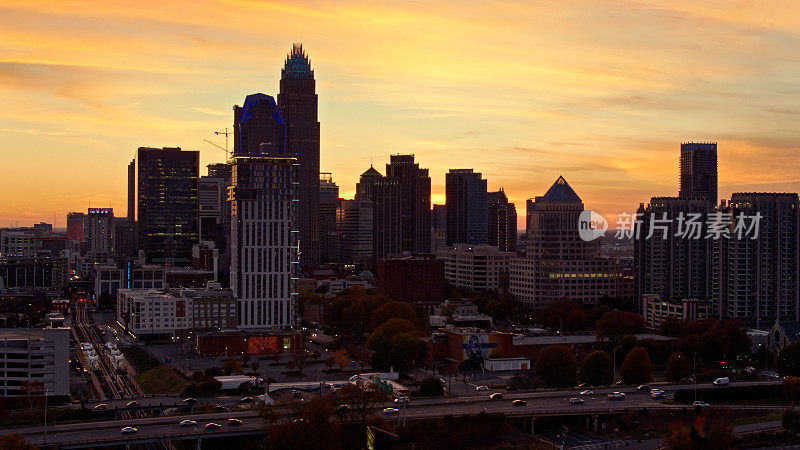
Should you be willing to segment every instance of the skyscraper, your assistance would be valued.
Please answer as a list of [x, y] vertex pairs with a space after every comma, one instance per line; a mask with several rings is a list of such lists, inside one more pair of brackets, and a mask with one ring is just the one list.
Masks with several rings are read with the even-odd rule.
[[349, 264], [361, 264], [372, 267], [373, 259], [373, 205], [371, 200], [353, 199], [355, 200], [342, 200], [337, 210], [337, 229], [340, 236], [339, 254], [337, 256], [337, 261]]
[[436, 253], [441, 248], [445, 247], [446, 243], [447, 221], [446, 205], [433, 205], [431, 212], [431, 252]]
[[516, 250], [517, 230], [517, 216], [515, 205], [509, 202], [507, 196], [501, 188], [498, 192], [491, 192], [487, 194], [488, 203], [487, 222], [488, 235], [487, 239], [490, 246], [496, 247], [501, 251], [508, 252], [512, 252]]
[[373, 205], [373, 268], [377, 267], [377, 261], [402, 252], [401, 215], [402, 211], [401, 204], [400, 185], [398, 179], [393, 177], [381, 177], [374, 180], [371, 189], [371, 197]]
[[127, 195], [127, 218], [131, 225], [135, 223], [136, 192], [135, 184], [136, 182], [136, 176], [135, 159], [128, 164], [128, 182], [127, 186], [128, 190]]
[[89, 208], [84, 223], [84, 236], [83, 240], [86, 248], [86, 254], [90, 261], [97, 263], [106, 263], [111, 257], [115, 255], [115, 231], [116, 227], [113, 209], [109, 208]]
[[320, 191], [319, 216], [321, 259], [322, 262], [330, 262], [336, 259], [335, 251], [332, 236], [337, 230], [336, 223], [337, 223], [336, 216], [338, 207], [340, 202], [339, 195], [339, 188], [333, 180], [331, 173], [320, 173]]
[[[234, 156], [259, 155], [266, 154], [272, 156], [285, 156], [286, 125], [284, 120], [277, 108], [274, 98], [262, 93], [247, 95], [242, 106], [234, 106]], [[214, 172], [225, 170], [218, 166], [214, 166]]]
[[137, 196], [138, 200], [137, 221], [139, 249], [144, 251], [147, 262], [184, 266], [191, 264], [191, 252], [193, 244], [198, 242], [198, 195], [199, 151], [184, 151], [179, 148], [155, 148], [139, 147], [137, 154]]
[[473, 169], [451, 169], [446, 175], [446, 202], [447, 222], [446, 245], [450, 246], [457, 243], [476, 244], [487, 244], [487, 181], [481, 177], [481, 173], [473, 172]]
[[[719, 303], [716, 309], [723, 318], [737, 319], [758, 329], [769, 329], [777, 320], [800, 321], [800, 265], [798, 259], [800, 248], [800, 201], [797, 193], [734, 193], [729, 203], [722, 211], [730, 216], [730, 234], [718, 240], [718, 264], [715, 276], [718, 288], [715, 297]], [[742, 224], [748, 228], [754, 225], [753, 218], [759, 214], [758, 225], [741, 237], [736, 229], [738, 218], [743, 215]]]
[[401, 206], [400, 217], [401, 247], [400, 251], [414, 254], [429, 253], [431, 249], [430, 221], [431, 199], [431, 180], [427, 169], [421, 169], [418, 164], [414, 162], [414, 155], [391, 155], [390, 162], [386, 167], [386, 178], [394, 178], [398, 181]]
[[[296, 219], [298, 159], [285, 156], [284, 121], [272, 98], [261, 94], [255, 94], [259, 97], [248, 96], [244, 107], [236, 109], [235, 123], [243, 125], [240, 129], [245, 129], [253, 107], [257, 107], [266, 114], [260, 126], [269, 131], [263, 134], [258, 149], [238, 147], [232, 159], [231, 216], [231, 286], [238, 301], [238, 327], [243, 328], [287, 328], [293, 326], [295, 319], [296, 278], [298, 258]], [[269, 105], [271, 110], [260, 109], [263, 104]]]
[[316, 264], [320, 260], [319, 225], [319, 195], [320, 139], [320, 127], [317, 108], [318, 98], [315, 89], [314, 72], [301, 44], [294, 44], [286, 59], [281, 73], [280, 90], [277, 99], [278, 106], [287, 125], [286, 140], [286, 153], [297, 158], [300, 164], [298, 174], [298, 226], [300, 234], [300, 259], [303, 264]]
[[717, 143], [698, 143], [690, 142], [681, 144], [680, 169], [680, 185], [679, 198], [702, 198], [714, 205], [719, 201], [717, 191]]
[[383, 176], [371, 165], [368, 170], [361, 174], [360, 178], [356, 185], [356, 190], [355, 199], [362, 200], [372, 200], [372, 186]]
[[212, 240], [219, 243], [219, 236], [224, 234], [223, 214], [228, 207], [227, 194], [227, 181], [221, 178], [207, 176], [199, 177], [198, 184], [199, 226], [199, 234], [201, 240]]

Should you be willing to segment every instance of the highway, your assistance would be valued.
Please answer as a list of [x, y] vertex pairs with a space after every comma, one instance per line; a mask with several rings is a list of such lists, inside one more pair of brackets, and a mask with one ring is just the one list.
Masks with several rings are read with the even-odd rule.
[[[405, 408], [406, 420], [443, 417], [449, 415], [470, 415], [482, 412], [493, 413], [503, 413], [510, 417], [553, 416], [612, 413], [645, 409], [683, 409], [685, 405], [668, 405], [650, 398], [648, 392], [637, 392], [631, 387], [616, 389], [627, 393], [626, 400], [609, 400], [607, 394], [614, 390], [609, 388], [594, 389], [594, 395], [580, 396], [586, 403], [579, 405], [571, 405], [568, 398], [578, 396], [577, 391], [550, 391], [531, 393], [505, 393], [502, 400], [489, 400], [491, 391], [468, 397], [412, 399]], [[88, 422], [47, 427], [47, 443], [57, 443], [64, 448], [74, 448], [89, 447], [103, 443], [137, 443], [220, 436], [232, 436], [263, 433], [264, 425], [253, 411], [228, 412], [108, 421]], [[0, 429], [0, 434], [15, 432], [24, 434], [31, 443], [38, 445], [42, 443], [43, 426]], [[385, 415], [381, 411], [388, 403], [379, 407], [375, 412], [389, 420], [400, 420], [403, 414]], [[196, 420], [199, 424], [194, 427], [180, 427], [177, 423], [186, 418]], [[223, 429], [216, 431], [204, 431], [203, 426], [210, 422], [218, 423]], [[140, 431], [126, 436], [119, 431], [126, 426], [134, 426]], [[663, 390], [692, 389], [694, 385], [661, 386]], [[769, 381], [739, 382], [733, 386], [757, 385], [775, 382]], [[243, 421], [243, 425], [227, 426], [227, 418], [237, 418]], [[516, 399], [522, 399], [527, 402], [527, 406], [514, 406], [511, 402]], [[290, 416], [293, 412], [293, 407], [285, 407], [281, 410]], [[768, 410], [774, 407], [746, 407], [750, 409]], [[711, 384], [698, 384], [698, 388], [709, 388]]]

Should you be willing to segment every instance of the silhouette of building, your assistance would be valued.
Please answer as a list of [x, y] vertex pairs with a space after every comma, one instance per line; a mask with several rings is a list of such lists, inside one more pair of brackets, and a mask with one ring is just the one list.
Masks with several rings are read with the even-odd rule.
[[487, 240], [489, 245], [497, 247], [501, 251], [508, 252], [512, 252], [516, 250], [517, 231], [517, 216], [515, 205], [509, 202], [505, 193], [502, 189], [496, 192], [491, 192], [487, 194], [488, 203], [487, 222]]
[[105, 263], [116, 254], [115, 249], [115, 236], [116, 226], [115, 219], [112, 208], [89, 208], [84, 223], [84, 241], [87, 257], [91, 262], [100, 263]]
[[315, 89], [314, 72], [301, 44], [294, 44], [286, 59], [281, 73], [280, 90], [277, 99], [278, 106], [283, 117], [287, 124], [286, 141], [286, 153], [298, 158], [300, 164], [298, 174], [298, 227], [300, 234], [300, 259], [302, 264], [318, 264], [320, 259], [319, 225], [320, 127], [318, 120], [318, 99]]
[[337, 261], [343, 263], [369, 266], [373, 265], [373, 202], [369, 200], [353, 199], [355, 200], [341, 200], [340, 205], [337, 209], [337, 236], [338, 240], [337, 251]]
[[679, 198], [702, 198], [715, 205], [719, 200], [717, 196], [718, 189], [717, 148], [717, 143], [698, 143], [690, 142], [681, 144], [680, 169], [680, 185]]
[[140, 147], [137, 152], [137, 223], [139, 250], [144, 251], [147, 262], [183, 266], [191, 264], [191, 247], [198, 242], [198, 197], [199, 151], [185, 151], [178, 148], [154, 148]]
[[446, 246], [447, 218], [446, 205], [433, 205], [431, 212], [431, 249], [432, 253], [436, 253], [437, 250]]
[[473, 169], [451, 169], [446, 175], [446, 204], [447, 222], [446, 245], [451, 246], [456, 243], [487, 244], [487, 181], [481, 177], [481, 173], [473, 172]]
[[130, 223], [135, 224], [136, 191], [136, 174], [135, 159], [128, 164], [128, 182], [127, 186], [128, 190], [127, 195], [127, 218]]
[[319, 240], [320, 244], [321, 259], [324, 264], [336, 260], [336, 252], [334, 240], [334, 236], [337, 231], [337, 211], [340, 202], [339, 193], [339, 188], [333, 180], [331, 173], [320, 173], [320, 180], [319, 220], [320, 236]]
[[418, 163], [414, 163], [414, 155], [391, 155], [390, 162], [386, 167], [386, 178], [396, 178], [399, 185], [400, 203], [400, 235], [401, 242], [400, 251], [414, 254], [429, 253], [431, 248], [430, 233], [431, 187], [431, 180], [427, 169], [421, 169]]
[[379, 260], [377, 265], [378, 287], [379, 294], [395, 301], [407, 302], [440, 303], [444, 297], [445, 280], [444, 273], [444, 263], [430, 255], [424, 256], [417, 255]]

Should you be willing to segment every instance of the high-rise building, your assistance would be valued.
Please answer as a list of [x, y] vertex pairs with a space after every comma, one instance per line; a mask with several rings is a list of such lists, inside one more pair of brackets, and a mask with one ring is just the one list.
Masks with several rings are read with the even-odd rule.
[[436, 257], [444, 262], [444, 276], [448, 283], [457, 288], [463, 288], [473, 291], [491, 291], [501, 294], [507, 290], [508, 286], [509, 265], [510, 259], [516, 255], [511, 252], [502, 251], [492, 245], [480, 245], [458, 244], [457, 245], [440, 249], [436, 252]]
[[231, 165], [228, 163], [216, 163], [207, 165], [208, 177], [216, 178], [222, 180], [222, 199], [219, 224], [222, 235], [215, 239], [215, 245], [223, 254], [227, 254], [229, 245], [231, 216], [231, 203], [228, 197], [228, 190], [232, 183], [231, 178]]
[[442, 248], [446, 246], [447, 218], [446, 205], [433, 205], [431, 213], [431, 252], [436, 253], [438, 249]]
[[372, 187], [378, 180], [382, 178], [382, 175], [371, 165], [368, 170], [361, 174], [359, 181], [356, 185], [356, 190], [355, 199], [360, 200], [372, 200]]
[[223, 234], [224, 230], [223, 215], [225, 210], [228, 206], [227, 192], [228, 182], [222, 178], [207, 176], [199, 177], [198, 185], [199, 225], [199, 232], [200, 240], [208, 240], [219, 241], [218, 235]]
[[473, 172], [473, 169], [451, 169], [446, 175], [446, 200], [447, 222], [446, 245], [450, 246], [457, 243], [478, 244], [487, 244], [487, 181], [481, 177], [481, 173]]
[[337, 258], [338, 262], [350, 264], [362, 264], [370, 267], [373, 262], [373, 201], [356, 199], [354, 200], [342, 200], [337, 210], [337, 232], [339, 241]]
[[431, 243], [430, 238], [431, 180], [427, 169], [421, 169], [418, 163], [414, 163], [414, 155], [390, 155], [390, 163], [386, 165], [386, 177], [397, 179], [400, 191], [401, 209], [400, 213], [401, 251], [413, 254], [430, 253]]
[[138, 253], [135, 224], [131, 222], [126, 218], [115, 218], [114, 245], [114, 250], [116, 255], [120, 261], [126, 258], [132, 258], [136, 257]]
[[509, 202], [507, 196], [501, 188], [498, 192], [491, 192], [487, 194], [488, 209], [487, 216], [487, 240], [489, 245], [496, 247], [501, 251], [508, 252], [512, 252], [516, 250], [517, 231], [517, 215], [515, 205]]
[[83, 238], [83, 230], [85, 217], [85, 213], [75, 212], [71, 212], [67, 214], [67, 237], [72, 241], [78, 243], [82, 242]]
[[32, 229], [0, 229], [0, 257], [32, 257], [36, 256], [35, 235]]
[[137, 221], [139, 250], [144, 251], [147, 262], [160, 263], [171, 265], [189, 265], [191, 261], [191, 251], [193, 244], [198, 242], [198, 197], [199, 151], [185, 151], [178, 148], [155, 148], [139, 147], [137, 154]]
[[[716, 296], [720, 317], [739, 320], [758, 329], [769, 329], [777, 320], [792, 321], [800, 320], [800, 262], [797, 255], [800, 250], [800, 201], [797, 193], [734, 193], [727, 205], [721, 211], [730, 222], [729, 233], [718, 240], [718, 262], [715, 277], [718, 286]], [[744, 228], [737, 230], [737, 225]]]
[[708, 214], [712, 211], [712, 204], [703, 198], [654, 197], [647, 206], [641, 204], [636, 214], [639, 218], [634, 237], [634, 261], [635, 279], [634, 302], [639, 311], [643, 313], [645, 295], [658, 295], [663, 302], [679, 302], [685, 299], [697, 299], [703, 302], [711, 302], [713, 282], [712, 275], [713, 241], [706, 238]]
[[373, 205], [373, 269], [377, 264], [377, 260], [400, 254], [402, 250], [401, 213], [401, 205], [400, 184], [397, 178], [391, 177], [381, 177], [372, 183], [371, 197]]
[[600, 257], [598, 241], [584, 241], [579, 234], [579, 218], [584, 209], [583, 202], [563, 177], [559, 177], [543, 196], [536, 197], [530, 208], [530, 227], [526, 240], [526, 257], [511, 258], [509, 276], [510, 290], [515, 298], [534, 311], [562, 299], [572, 299], [586, 305], [597, 305], [603, 297], [617, 297], [623, 286], [623, 277], [614, 260]]
[[717, 143], [698, 143], [690, 142], [681, 144], [680, 169], [680, 185], [679, 198], [702, 198], [714, 205], [718, 202], [717, 163]]
[[115, 219], [112, 208], [89, 208], [84, 223], [84, 242], [86, 251], [86, 255], [89, 260], [96, 263], [105, 263], [115, 255], [115, 234], [116, 228]]
[[127, 193], [127, 218], [130, 223], [135, 224], [136, 191], [136, 172], [135, 159], [129, 162], [127, 176], [128, 174]]
[[[238, 328], [288, 328], [295, 324], [296, 283], [298, 266], [297, 209], [299, 203], [297, 183], [299, 159], [285, 156], [284, 119], [271, 97], [259, 95], [259, 103], [266, 102], [273, 109], [266, 116], [271, 123], [261, 124], [274, 134], [265, 134], [257, 152], [235, 153], [232, 160], [231, 215], [231, 286], [238, 301]], [[247, 123], [252, 96], [248, 96], [244, 107], [236, 110], [241, 116], [234, 118], [237, 124]]]
[[333, 180], [331, 173], [320, 173], [320, 182], [319, 219], [321, 258], [322, 263], [333, 262], [336, 258], [336, 252], [333, 237], [337, 230], [336, 225], [336, 216], [340, 201], [339, 194], [339, 188]]
[[317, 264], [320, 260], [319, 225], [319, 204], [320, 126], [318, 119], [318, 99], [315, 89], [314, 72], [301, 44], [294, 44], [286, 59], [281, 73], [280, 90], [277, 99], [278, 106], [286, 124], [286, 153], [297, 158], [300, 164], [298, 174], [298, 226], [300, 234], [300, 259], [303, 264]]

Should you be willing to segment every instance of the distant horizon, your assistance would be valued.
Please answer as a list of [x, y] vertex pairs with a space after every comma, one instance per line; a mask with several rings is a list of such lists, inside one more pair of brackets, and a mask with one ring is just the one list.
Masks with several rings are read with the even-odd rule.
[[277, 95], [281, 66], [293, 43], [303, 43], [316, 76], [321, 128], [321, 172], [331, 172], [343, 198], [352, 198], [359, 175], [373, 164], [382, 174], [391, 154], [413, 154], [432, 177], [432, 204], [444, 203], [444, 175], [449, 168], [472, 168], [484, 175], [492, 192], [502, 186], [518, 211], [518, 229], [524, 226], [525, 200], [542, 194], [562, 174], [589, 208], [612, 220], [619, 212], [631, 212], [654, 196], [677, 196], [680, 142], [718, 141], [720, 199], [739, 191], [800, 192], [796, 75], [800, 64], [785, 55], [795, 54], [800, 38], [792, 18], [800, 15], [800, 4], [775, 5], [752, 2], [724, 8], [684, 0], [657, 5], [637, 2], [583, 1], [578, 4], [517, 5], [477, 3], [468, 8], [447, 1], [434, 4], [255, 2], [143, 2], [131, 5], [7, 1], [2, 6], [4, 55], [0, 62], [2, 157], [0, 172], [0, 226], [47, 222], [63, 228], [67, 212], [86, 210], [91, 205], [112, 206], [120, 217], [126, 210], [126, 167], [138, 147], [177, 147], [201, 152], [201, 165], [224, 161], [223, 151], [203, 140], [225, 147], [225, 140], [213, 132], [233, 127], [232, 107], [254, 92]]

